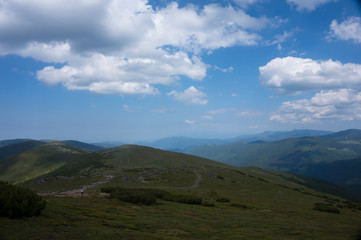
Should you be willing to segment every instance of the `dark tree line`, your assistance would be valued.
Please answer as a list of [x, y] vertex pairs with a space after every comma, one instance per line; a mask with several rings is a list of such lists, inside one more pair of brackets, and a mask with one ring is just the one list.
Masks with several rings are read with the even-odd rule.
[[42, 210], [45, 208], [46, 204], [45, 200], [44, 200], [34, 192], [28, 189], [18, 186], [10, 184], [6, 182], [0, 180], [0, 217], [19, 218], [24, 217], [39, 216]]

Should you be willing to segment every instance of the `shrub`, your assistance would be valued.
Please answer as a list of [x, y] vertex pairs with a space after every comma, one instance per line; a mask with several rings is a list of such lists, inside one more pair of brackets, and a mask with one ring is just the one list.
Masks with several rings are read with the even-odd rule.
[[231, 201], [227, 198], [219, 198], [215, 200], [218, 202], [229, 202]]
[[110, 193], [110, 198], [116, 198], [122, 201], [135, 203], [139, 203], [147, 205], [151, 205], [156, 203], [156, 198], [162, 199], [166, 201], [170, 201], [189, 204], [202, 204], [202, 198], [193, 195], [185, 194], [172, 194], [168, 191], [157, 189], [142, 189], [138, 188], [138, 189], [115, 187], [103, 187], [100, 192]]
[[207, 201], [203, 201], [202, 204], [204, 206], [210, 207], [214, 207], [216, 205], [214, 203]]
[[337, 208], [331, 205], [330, 205], [323, 203], [315, 203], [315, 207], [312, 209], [325, 212], [335, 213], [339, 214], [340, 212], [341, 211]]
[[106, 193], [110, 193], [116, 190], [116, 188], [114, 187], [102, 187], [101, 190], [101, 192]]
[[199, 197], [194, 195], [184, 194], [168, 194], [170, 195], [165, 195], [162, 199], [167, 201], [171, 201], [176, 202], [188, 204], [201, 204], [202, 202], [202, 198]]
[[8, 182], [0, 181], [0, 216], [12, 218], [17, 218], [35, 216], [39, 216], [41, 212], [46, 206], [46, 202], [39, 196], [34, 192], [28, 189], [6, 183]]
[[110, 193], [110, 197], [112, 198], [116, 198], [122, 201], [134, 203], [139, 203], [147, 205], [151, 205], [156, 203], [156, 199], [155, 195], [142, 189], [132, 189], [120, 188], [116, 188], [116, 190], [114, 190]]
[[246, 209], [248, 208], [246, 205], [238, 203], [233, 203], [229, 206], [236, 207]]

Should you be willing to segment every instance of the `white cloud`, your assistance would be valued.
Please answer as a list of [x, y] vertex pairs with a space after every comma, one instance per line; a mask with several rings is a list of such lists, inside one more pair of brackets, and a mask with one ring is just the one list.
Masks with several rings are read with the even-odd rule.
[[283, 58], [277, 58], [272, 60], [264, 66], [259, 68], [260, 74], [260, 79], [263, 86], [271, 88], [280, 93], [286, 94], [289, 93], [296, 93], [308, 90], [315, 90], [338, 89], [344, 88], [361, 89], [361, 65], [359, 64], [348, 63], [344, 64], [338, 61], [329, 60], [325, 61], [291, 57], [287, 57]]
[[322, 5], [330, 2], [334, 2], [338, 0], [287, 0], [287, 4], [288, 3], [292, 5], [296, 5], [298, 11], [304, 11], [302, 10], [308, 11], [312, 11], [316, 9], [318, 7]]
[[330, 25], [330, 32], [329, 37], [332, 38], [337, 38], [341, 40], [352, 40], [357, 43], [361, 43], [361, 18], [359, 17], [349, 17], [348, 19], [344, 21], [339, 24], [337, 20], [333, 20], [331, 24]]
[[356, 120], [361, 120], [361, 92], [350, 89], [341, 89], [337, 90], [328, 90], [326, 91], [322, 90], [310, 99], [304, 99], [284, 102], [280, 108], [269, 118], [271, 120], [283, 122], [304, 123], [319, 121], [327, 119], [333, 119], [349, 121]]
[[[207, 5], [200, 9], [192, 5], [180, 8], [175, 2], [171, 3], [164, 8], [154, 10], [146, 0], [98, 0], [86, 1], [54, 0], [50, 1], [42, 0], [16, 0], [1, 2], [0, 13], [0, 55], [15, 54], [25, 57], [30, 57], [50, 64], [37, 72], [37, 79], [51, 85], [62, 84], [67, 88], [73, 90], [85, 90], [107, 94], [158, 94], [155, 84], [170, 85], [182, 75], [194, 80], [201, 80], [207, 75], [206, 66], [198, 55], [201, 50], [210, 51], [237, 45], [250, 46], [258, 44], [261, 38], [256, 32], [271, 23], [267, 18], [255, 18], [247, 14], [242, 9], [236, 9], [231, 6], [223, 7], [213, 4]], [[60, 63], [64, 66], [56, 66], [52, 63]]]
[[206, 94], [200, 91], [193, 86], [191, 86], [183, 92], [178, 92], [174, 90], [166, 94], [169, 96], [173, 96], [174, 99], [188, 104], [194, 104], [205, 105], [209, 102], [205, 99], [206, 95]]
[[134, 112], [133, 108], [132, 110], [128, 105], [123, 105], [123, 109], [128, 112]]
[[151, 112], [156, 113], [162, 114], [167, 112], [167, 109], [163, 108], [159, 109], [152, 109]]
[[191, 125], [196, 123], [196, 121], [194, 120], [185, 120], [185, 123], [190, 124], [191, 124]]
[[214, 69], [219, 70], [222, 72], [226, 73], [230, 73], [233, 72], [234, 68], [232, 67], [225, 68], [221, 68], [216, 65], [215, 64]]
[[254, 4], [258, 2], [260, 2], [263, 0], [233, 0], [234, 2], [235, 3], [241, 7], [243, 8], [247, 8], [250, 5]]

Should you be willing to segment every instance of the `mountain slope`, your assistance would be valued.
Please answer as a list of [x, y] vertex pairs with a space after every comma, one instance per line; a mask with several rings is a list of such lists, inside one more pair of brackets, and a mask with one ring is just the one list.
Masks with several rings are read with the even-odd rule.
[[54, 142], [52, 143], [46, 144], [28, 151], [19, 154], [14, 156], [3, 159], [0, 163], [0, 176], [2, 180], [8, 181], [14, 183], [21, 182], [37, 177], [55, 170], [71, 162], [76, 160], [78, 156], [85, 153], [84, 151], [64, 144], [59, 142]]
[[308, 165], [323, 162], [330, 162], [342, 159], [351, 159], [361, 155], [361, 138], [351, 130], [338, 135], [328, 135], [328, 137], [314, 137], [292, 138], [274, 142], [253, 143], [253, 144], [243, 142], [227, 145], [218, 146], [212, 145], [203, 146], [191, 149], [186, 153], [207, 158], [218, 161], [237, 166], [256, 166], [264, 168], [285, 171], [290, 171], [302, 173], [302, 168]]
[[2, 147], [0, 147], [0, 161], [5, 158], [19, 154], [23, 152], [25, 152], [35, 148], [41, 146], [45, 144], [44, 142], [32, 140], [28, 140], [20, 143], [16, 143]]
[[81, 149], [88, 152], [93, 152], [103, 150], [106, 148], [99, 146], [95, 145], [73, 140], [65, 140], [67, 141], [62, 141], [63, 143], [68, 145], [71, 146]]
[[10, 146], [11, 145], [24, 142], [32, 140], [30, 139], [12, 139], [10, 140], [4, 140], [0, 141], [0, 147]]
[[158, 148], [160, 149], [181, 152], [187, 152], [189, 149], [204, 145], [223, 145], [235, 143], [240, 142], [248, 142], [263, 141], [268, 142], [280, 140], [288, 138], [292, 138], [310, 136], [320, 136], [332, 133], [328, 131], [314, 130], [293, 130], [291, 131], [277, 131], [279, 132], [268, 131], [257, 134], [246, 135], [242, 135], [234, 138], [222, 139], [203, 139], [184, 137], [173, 137], [160, 139], [156, 141], [150, 142], [140, 142], [139, 144], [141, 145]]

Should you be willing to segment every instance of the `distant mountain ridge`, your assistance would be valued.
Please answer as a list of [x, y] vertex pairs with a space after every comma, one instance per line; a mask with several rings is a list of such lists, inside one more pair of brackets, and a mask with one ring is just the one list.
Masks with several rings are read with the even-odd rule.
[[[280, 171], [284, 171], [293, 173], [321, 178], [336, 183], [354, 187], [360, 183], [355, 181], [355, 179], [361, 179], [361, 166], [358, 160], [351, 160], [361, 158], [361, 130], [355, 129], [347, 130], [316, 137], [310, 137], [290, 138], [272, 142], [252, 142], [254, 143], [240, 142], [221, 146], [211, 145], [200, 146], [189, 150], [187, 153], [226, 163], [235, 166], [253, 166]], [[333, 177], [324, 173], [326, 172], [332, 172]], [[342, 169], [350, 169], [350, 174]], [[337, 178], [343, 181], [336, 181]], [[357, 169], [352, 169], [352, 166]]]
[[151, 142], [139, 142], [140, 145], [148, 146], [165, 150], [170, 150], [180, 152], [187, 152], [192, 148], [205, 145], [223, 145], [230, 144], [238, 142], [256, 142], [261, 141], [268, 142], [280, 140], [289, 138], [293, 138], [309, 136], [320, 136], [329, 134], [334, 132], [327, 131], [317, 130], [294, 130], [290, 131], [268, 131], [258, 134], [244, 135], [233, 138], [223, 139], [208, 139], [202, 138], [178, 137], [174, 137], [164, 138]]

